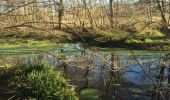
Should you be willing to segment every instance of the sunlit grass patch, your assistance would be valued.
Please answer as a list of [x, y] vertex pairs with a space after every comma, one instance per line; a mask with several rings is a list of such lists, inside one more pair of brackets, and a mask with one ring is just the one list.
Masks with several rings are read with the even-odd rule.
[[152, 39], [157, 38], [161, 38], [165, 37], [165, 35], [159, 31], [157, 30], [146, 30], [148, 29], [141, 31], [140, 33], [136, 34], [136, 38], [148, 38]]
[[106, 30], [94, 29], [89, 29], [89, 34], [90, 34], [95, 38], [93, 39], [100, 42], [107, 41], [116, 41], [121, 40], [128, 37], [130, 34], [127, 32], [120, 30], [116, 30], [110, 29]]

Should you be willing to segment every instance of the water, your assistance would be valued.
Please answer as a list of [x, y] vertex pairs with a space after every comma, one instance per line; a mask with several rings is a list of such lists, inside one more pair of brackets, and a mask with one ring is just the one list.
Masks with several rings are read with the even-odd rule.
[[[118, 99], [129, 100], [139, 100], [146, 99], [144, 100], [150, 99], [151, 95], [146, 91], [148, 91], [154, 88], [152, 86], [158, 73], [158, 69], [157, 65], [161, 62], [161, 58], [163, 55], [163, 53], [157, 52], [152, 53], [147, 51], [135, 51], [123, 49], [103, 48], [96, 47], [88, 48], [83, 47], [80, 43], [75, 44], [56, 44], [60, 46], [52, 45], [55, 47], [49, 50], [47, 49], [45, 53], [42, 50], [38, 51], [30, 50], [30, 48], [28, 53], [27, 51], [27, 56], [17, 56], [19, 57], [14, 56], [20, 53], [23, 55], [27, 50], [22, 48], [22, 49], [12, 48], [6, 52], [4, 48], [0, 48], [0, 52], [1, 56], [6, 57], [11, 56], [11, 60], [15, 59], [14, 61], [18, 60], [22, 60], [28, 63], [32, 63], [40, 61], [45, 61], [52, 65], [58, 70], [60, 70], [69, 81], [68, 82], [73, 85], [78, 86], [77, 91], [87, 88], [95, 88], [101, 90], [105, 92], [114, 92], [108, 89], [116, 86], [115, 93]], [[125, 98], [120, 98], [122, 94]], [[28, 56], [32, 54], [34, 56]]]

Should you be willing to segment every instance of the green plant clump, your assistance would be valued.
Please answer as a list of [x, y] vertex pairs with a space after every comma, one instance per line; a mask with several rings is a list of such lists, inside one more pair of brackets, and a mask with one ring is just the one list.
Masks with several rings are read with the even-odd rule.
[[[38, 63], [40, 64], [28, 65], [24, 65], [8, 68], [1, 68], [0, 73], [0, 80], [4, 82], [0, 87], [2, 91], [4, 90], [13, 91], [17, 91], [15, 94], [14, 99], [22, 98], [23, 99], [31, 99], [50, 100], [77, 100], [74, 90], [67, 86], [67, 82], [64, 78], [60, 73], [61, 72], [56, 71], [49, 65], [45, 63]], [[1, 96], [0, 98], [1, 100]]]

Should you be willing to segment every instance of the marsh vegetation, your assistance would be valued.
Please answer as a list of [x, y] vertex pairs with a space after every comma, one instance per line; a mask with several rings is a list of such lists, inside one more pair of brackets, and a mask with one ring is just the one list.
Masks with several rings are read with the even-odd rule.
[[54, 100], [170, 100], [170, 0], [0, 0], [0, 99], [5, 100], [21, 100], [25, 99]]

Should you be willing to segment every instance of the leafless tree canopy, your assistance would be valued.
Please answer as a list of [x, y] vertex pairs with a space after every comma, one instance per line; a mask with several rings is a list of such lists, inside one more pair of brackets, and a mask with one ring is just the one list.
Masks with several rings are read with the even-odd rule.
[[168, 0], [112, 0], [0, 0], [0, 28], [22, 27], [23, 29], [27, 27], [33, 27], [49, 29], [54, 29], [59, 28], [60, 30], [62, 25], [63, 27], [67, 25], [71, 27], [81, 26], [88, 27], [111, 27], [117, 29], [122, 29], [141, 23], [145, 24], [145, 26], [156, 27], [162, 27], [168, 29], [169, 29], [170, 11], [170, 4]]

